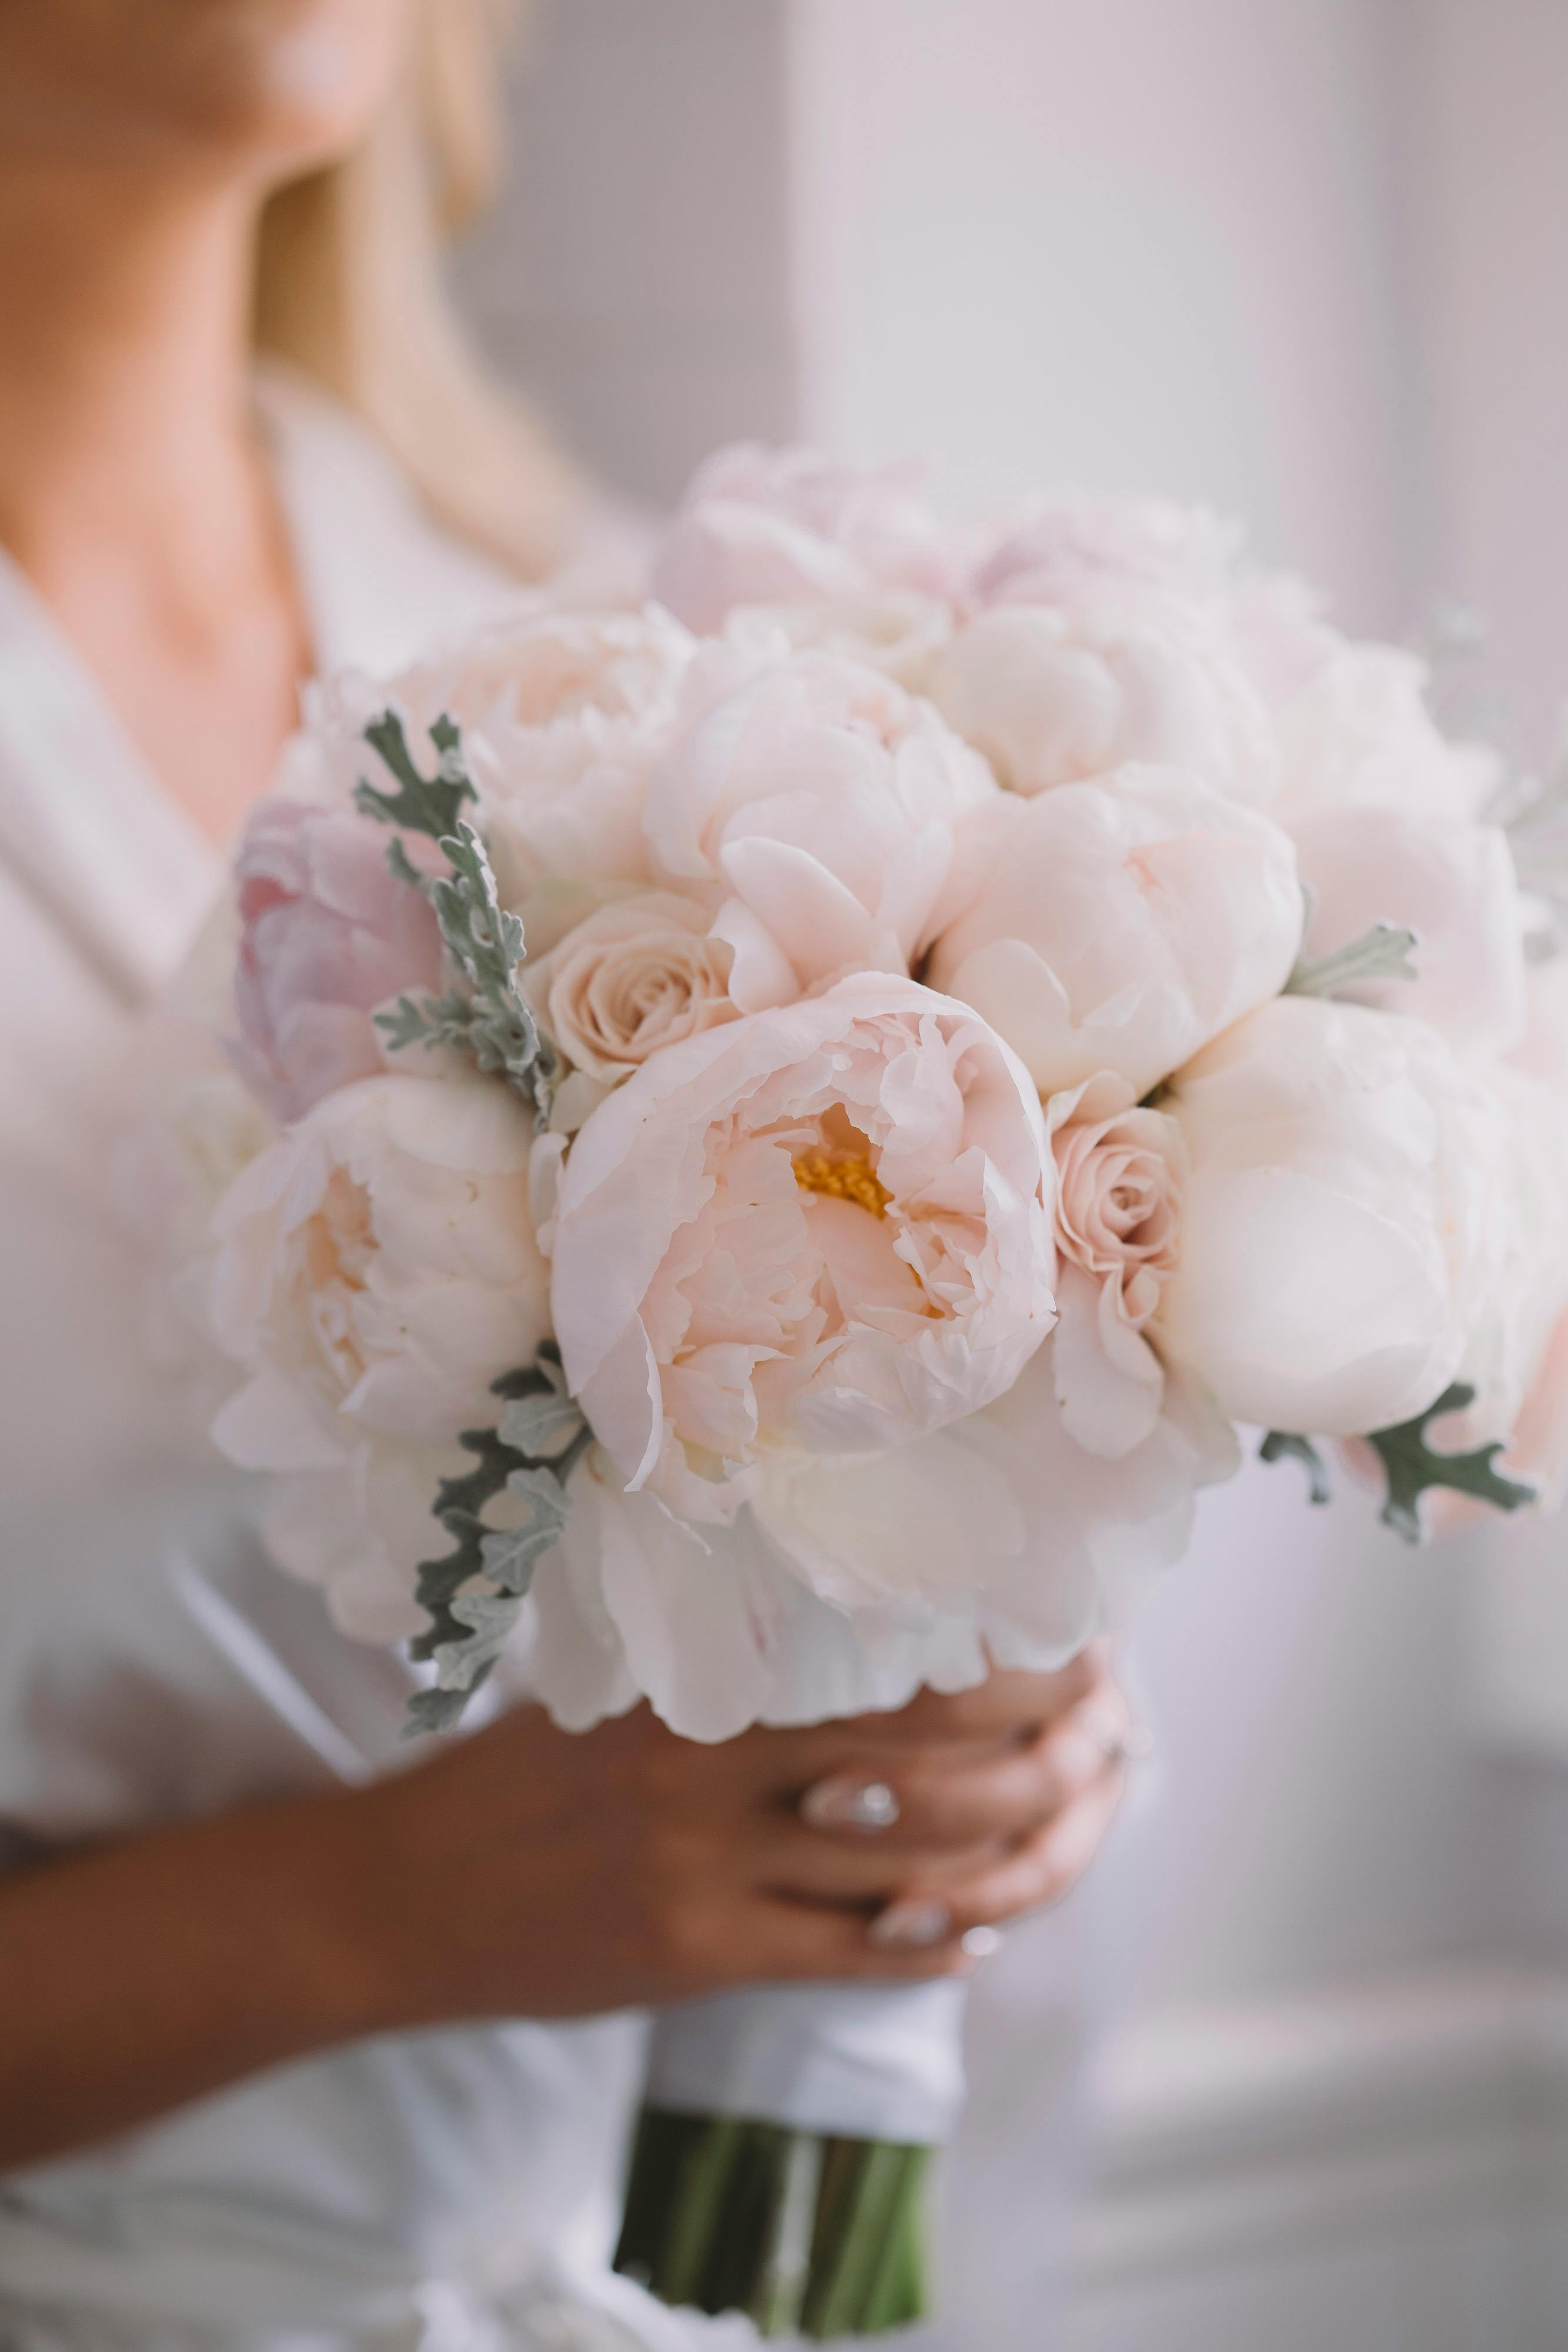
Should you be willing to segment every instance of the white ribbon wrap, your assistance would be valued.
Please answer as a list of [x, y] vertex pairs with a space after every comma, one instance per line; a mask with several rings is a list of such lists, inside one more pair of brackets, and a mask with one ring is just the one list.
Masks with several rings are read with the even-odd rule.
[[962, 2039], [967, 1985], [946, 1978], [915, 1986], [773, 1986], [722, 1994], [667, 2010], [655, 2020], [645, 2095], [650, 2105], [685, 2112], [744, 2116], [817, 2133], [920, 2145], [940, 2145], [956, 2124], [965, 2092]]

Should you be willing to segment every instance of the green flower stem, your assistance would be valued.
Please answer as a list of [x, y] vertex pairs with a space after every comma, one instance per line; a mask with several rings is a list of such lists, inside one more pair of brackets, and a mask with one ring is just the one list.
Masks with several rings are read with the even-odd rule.
[[908, 2326], [927, 2314], [924, 2188], [932, 2152], [926, 2147], [813, 2134], [763, 2121], [646, 2107], [640, 2117], [615, 2266], [671, 2305], [746, 2313], [764, 2337], [798, 2333], [813, 2340]]

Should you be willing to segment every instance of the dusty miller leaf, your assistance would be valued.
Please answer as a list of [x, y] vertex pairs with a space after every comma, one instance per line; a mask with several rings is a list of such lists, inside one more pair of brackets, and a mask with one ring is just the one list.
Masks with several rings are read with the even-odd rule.
[[[366, 726], [364, 735], [397, 783], [398, 790], [390, 795], [361, 778], [353, 795], [360, 811], [386, 824], [423, 834], [439, 842], [455, 832], [465, 803], [474, 798], [474, 788], [462, 758], [460, 731], [448, 716], [438, 717], [429, 730], [440, 759], [435, 777], [426, 778], [414, 764], [402, 715], [390, 707]], [[408, 879], [412, 867], [399, 878]]]
[[1534, 1486], [1501, 1474], [1493, 1466], [1503, 1444], [1495, 1441], [1462, 1453], [1447, 1454], [1434, 1451], [1427, 1441], [1429, 1424], [1448, 1413], [1465, 1410], [1474, 1400], [1474, 1389], [1458, 1382], [1413, 1420], [1370, 1434], [1368, 1441], [1383, 1463], [1388, 1491], [1380, 1517], [1413, 1544], [1422, 1539], [1419, 1503], [1425, 1492], [1444, 1488], [1469, 1496], [1508, 1513], [1525, 1507], [1536, 1499]]
[[501, 1071], [528, 1100], [546, 1109], [559, 1070], [554, 1049], [540, 1036], [531, 1011], [517, 986], [516, 973], [525, 953], [523, 928], [517, 918], [500, 906], [495, 876], [480, 836], [468, 823], [460, 820], [454, 834], [440, 844], [453, 868], [452, 875], [435, 877], [427, 887], [445, 946], [473, 992], [465, 1046], [481, 1069]]
[[457, 1595], [451, 1603], [452, 1615], [469, 1630], [463, 1638], [441, 1643], [434, 1654], [437, 1670], [437, 1689], [444, 1694], [470, 1695], [496, 1664], [517, 1622], [521, 1605], [519, 1597], [511, 1593], [492, 1594], [480, 1591]]
[[1309, 1483], [1309, 1500], [1314, 1506], [1327, 1505], [1333, 1497], [1327, 1465], [1312, 1439], [1299, 1433], [1271, 1430], [1261, 1440], [1259, 1457], [1266, 1464], [1273, 1465], [1283, 1459], [1299, 1461], [1305, 1469]]
[[565, 1450], [584, 1426], [581, 1410], [563, 1390], [559, 1393], [528, 1396], [507, 1404], [497, 1427], [504, 1441], [529, 1456], [550, 1462]]
[[521, 1599], [528, 1590], [537, 1560], [557, 1542], [570, 1517], [570, 1502], [560, 1478], [552, 1467], [536, 1465], [510, 1471], [507, 1480], [507, 1492], [527, 1507], [528, 1516], [518, 1527], [492, 1532], [482, 1538], [481, 1551], [486, 1575], [498, 1588]]
[[[468, 1696], [487, 1678], [516, 1622], [538, 1560], [559, 1538], [570, 1513], [568, 1482], [592, 1439], [580, 1413], [576, 1432], [548, 1462], [507, 1439], [503, 1426], [465, 1432], [459, 1443], [476, 1457], [475, 1468], [442, 1481], [432, 1510], [452, 1539], [453, 1550], [418, 1570], [417, 1598], [432, 1622], [409, 1645], [410, 1657], [436, 1664], [438, 1687], [419, 1693], [410, 1702], [405, 1729], [410, 1734], [450, 1729], [458, 1722]], [[565, 1380], [553, 1343], [545, 1343], [535, 1364], [503, 1375], [492, 1387], [507, 1409], [536, 1400], [559, 1409]], [[523, 1526], [495, 1529], [485, 1523], [486, 1510], [507, 1494], [528, 1507]]]
[[1419, 941], [1416, 931], [1381, 921], [1344, 946], [1322, 959], [1299, 961], [1287, 982], [1284, 993], [1326, 999], [1369, 982], [1393, 978], [1414, 981], [1419, 976], [1410, 956]]
[[392, 1009], [375, 1014], [375, 1023], [392, 1049], [456, 1047], [483, 1072], [501, 1074], [545, 1118], [560, 1073], [559, 1058], [550, 1042], [541, 1036], [516, 978], [526, 950], [521, 922], [500, 906], [496, 880], [482, 838], [460, 813], [475, 791], [465, 764], [459, 727], [447, 716], [439, 717], [429, 730], [441, 759], [435, 777], [425, 777], [413, 763], [402, 715], [389, 708], [365, 728], [365, 735], [396, 781], [398, 791], [389, 794], [362, 779], [355, 793], [356, 806], [373, 819], [434, 838], [448, 859], [451, 873], [428, 877], [415, 866], [400, 837], [389, 844], [387, 864], [397, 879], [424, 894], [434, 908], [446, 950], [466, 984], [466, 993], [454, 989], [438, 997], [402, 995]]

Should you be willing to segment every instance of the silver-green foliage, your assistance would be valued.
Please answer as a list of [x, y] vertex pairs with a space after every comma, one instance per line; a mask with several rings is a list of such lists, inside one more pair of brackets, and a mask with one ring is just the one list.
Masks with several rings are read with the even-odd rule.
[[364, 730], [399, 789], [391, 794], [361, 780], [355, 803], [366, 816], [434, 839], [448, 862], [449, 873], [429, 876], [418, 871], [399, 837], [389, 845], [388, 862], [396, 878], [429, 898], [460, 982], [437, 996], [404, 994], [375, 1021], [392, 1049], [454, 1047], [471, 1058], [480, 1070], [500, 1074], [545, 1118], [559, 1075], [559, 1055], [541, 1035], [516, 979], [526, 949], [521, 921], [500, 905], [493, 869], [481, 836], [459, 812], [475, 793], [463, 757], [460, 730], [448, 717], [438, 718], [429, 730], [439, 756], [437, 773], [426, 778], [414, 764], [401, 716], [390, 708]]
[[[476, 1458], [475, 1469], [443, 1481], [432, 1510], [453, 1541], [453, 1550], [418, 1569], [417, 1598], [432, 1622], [409, 1646], [412, 1657], [436, 1664], [436, 1685], [412, 1698], [408, 1718], [409, 1732], [445, 1731], [456, 1725], [471, 1696], [487, 1677], [515, 1627], [539, 1559], [557, 1542], [571, 1509], [567, 1482], [592, 1440], [586, 1423], [567, 1390], [558, 1354], [547, 1342], [535, 1364], [503, 1376], [493, 1386], [505, 1406], [497, 1427], [464, 1432], [460, 1442]], [[496, 1528], [485, 1515], [509, 1496], [517, 1524]]]
[[[1443, 1489], [1457, 1492], [1508, 1513], [1526, 1507], [1535, 1499], [1536, 1489], [1529, 1483], [1505, 1475], [1495, 1467], [1502, 1442], [1493, 1442], [1459, 1453], [1440, 1452], [1430, 1445], [1430, 1424], [1450, 1413], [1463, 1411], [1474, 1402], [1474, 1388], [1456, 1382], [1421, 1412], [1406, 1423], [1371, 1433], [1364, 1441], [1376, 1453], [1385, 1478], [1385, 1498], [1380, 1514], [1383, 1521], [1413, 1544], [1423, 1540], [1420, 1505], [1426, 1492]], [[1312, 1439], [1295, 1433], [1270, 1431], [1260, 1444], [1260, 1458], [1268, 1464], [1290, 1458], [1301, 1463], [1309, 1476], [1312, 1502], [1322, 1505], [1331, 1498], [1327, 1466]]]
[[1380, 921], [1340, 949], [1320, 959], [1299, 961], [1286, 983], [1284, 993], [1327, 999], [1370, 982], [1392, 978], [1414, 980], [1419, 977], [1410, 957], [1418, 943], [1416, 932], [1406, 928]]

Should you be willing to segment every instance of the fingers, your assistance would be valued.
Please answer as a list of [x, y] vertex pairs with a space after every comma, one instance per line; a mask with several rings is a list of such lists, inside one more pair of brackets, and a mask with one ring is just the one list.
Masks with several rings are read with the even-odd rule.
[[957, 1754], [978, 1762], [1027, 1741], [1107, 1680], [1108, 1667], [1093, 1645], [1055, 1674], [997, 1674], [973, 1690], [949, 1695], [924, 1691], [901, 1710], [832, 1721], [799, 1731], [754, 1729], [712, 1752], [733, 1786], [763, 1794], [797, 1797], [816, 1780], [846, 1776], [884, 1780], [925, 1752], [947, 1767]]
[[983, 1685], [951, 1695], [925, 1689], [897, 1712], [856, 1717], [823, 1729], [839, 1733], [846, 1743], [896, 1748], [992, 1738], [1016, 1738], [1029, 1736], [1084, 1697], [1108, 1671], [1100, 1650], [1092, 1645], [1053, 1674], [994, 1671]]
[[940, 1886], [976, 1874], [999, 1856], [1019, 1849], [1098, 1784], [1117, 1776], [1131, 1728], [1131, 1710], [1109, 1677], [1098, 1680], [1087, 1697], [1023, 1746], [938, 1768], [923, 1756], [887, 1765], [888, 1779], [840, 1773], [811, 1785], [792, 1819], [780, 1810], [755, 1855], [759, 1879], [795, 1893], [841, 1897], [886, 1896], [911, 1881]]
[[939, 1922], [940, 1932], [923, 1940], [901, 1945], [877, 1940], [871, 1932], [873, 1923], [862, 1912], [831, 1910], [780, 1900], [765, 1903], [756, 1915], [755, 1928], [735, 1960], [734, 1981], [791, 1980], [915, 1982], [971, 1972], [975, 1961], [963, 1948], [960, 1930]]
[[[990, 1864], [971, 1877], [933, 1890], [907, 1888], [877, 1923], [884, 1941], [904, 1914], [920, 1935], [928, 1935], [938, 1947], [977, 1928], [996, 1926], [1061, 1900], [1078, 1883], [1097, 1853], [1120, 1803], [1125, 1768], [1108, 1766], [1094, 1784], [1015, 1852]], [[919, 1915], [917, 1906], [938, 1904], [946, 1907], [946, 1917], [938, 1926]]]

